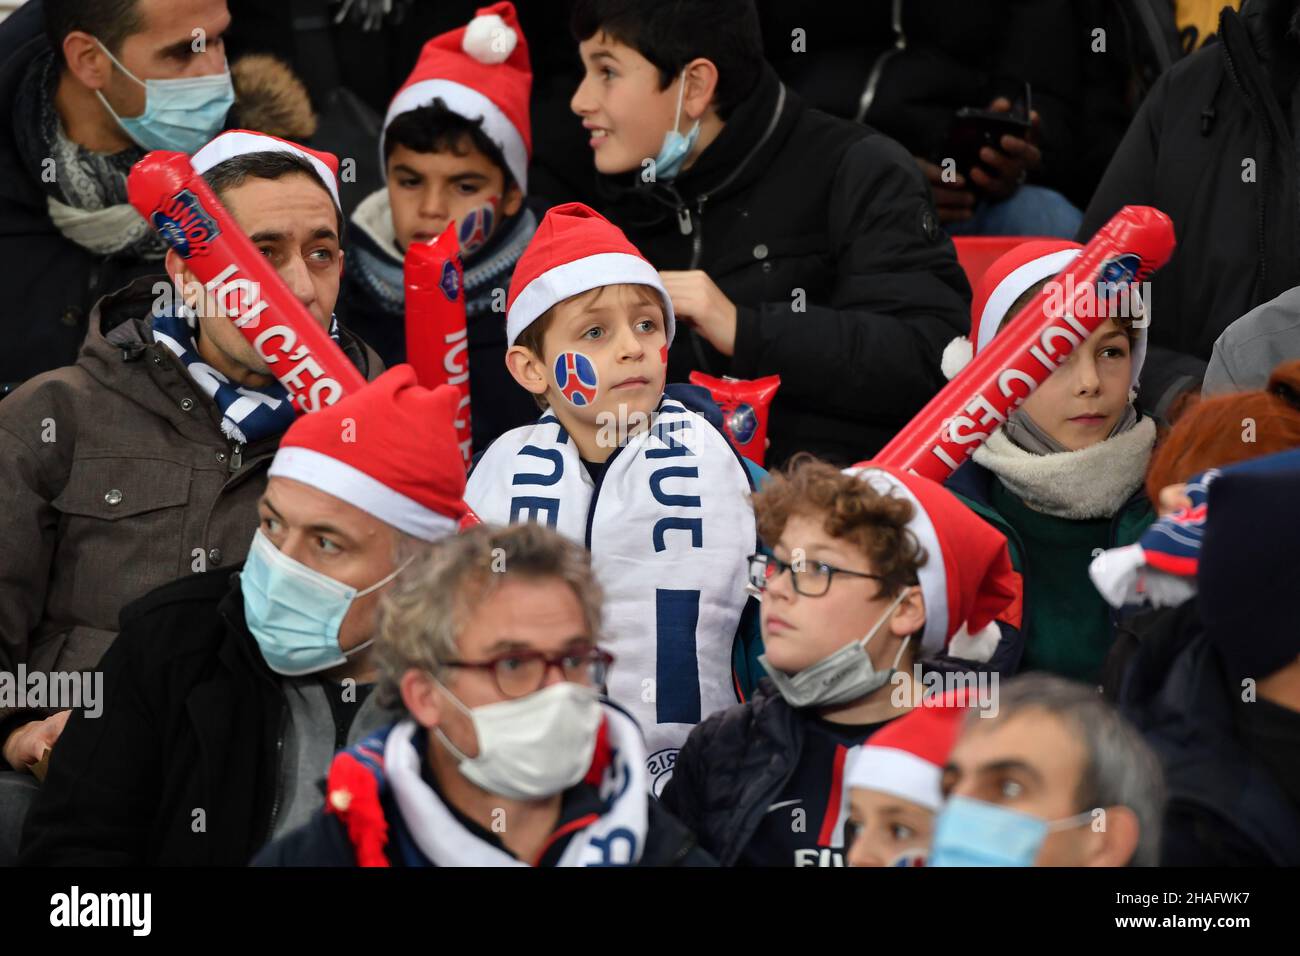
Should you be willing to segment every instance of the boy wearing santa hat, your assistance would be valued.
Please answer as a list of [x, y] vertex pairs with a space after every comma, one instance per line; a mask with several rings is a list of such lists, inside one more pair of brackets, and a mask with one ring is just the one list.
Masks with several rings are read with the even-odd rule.
[[1010, 565], [1005, 540], [934, 481], [876, 466], [842, 472], [827, 463], [801, 457], [754, 496], [761, 539], [772, 551], [751, 559], [751, 585], [762, 594], [761, 619], [765, 656], [759, 659], [769, 675], [752, 699], [700, 724], [683, 747], [663, 801], [723, 865], [841, 866], [845, 849], [843, 771], [847, 761], [873, 734], [923, 699], [912, 669], [915, 661], [941, 654], [969, 660], [972, 670], [990, 658], [1018, 623], [1019, 582]]
[[958, 737], [969, 701], [956, 694], [929, 698], [921, 706], [882, 728], [862, 746], [844, 774], [845, 796], [849, 806], [845, 837], [847, 865], [856, 867], [922, 866], [933, 831], [934, 818], [943, 804], [942, 779], [947, 757]]
[[473, 445], [481, 449], [504, 430], [529, 422], [535, 413], [527, 397], [513, 388], [502, 362], [506, 342], [502, 319], [505, 293], [512, 270], [536, 229], [537, 218], [525, 205], [531, 144], [529, 105], [532, 76], [528, 47], [511, 2], [482, 7], [467, 25], [428, 40], [410, 75], [393, 97], [384, 120], [379, 152], [387, 183], [362, 201], [353, 214], [354, 237], [340, 298], [340, 311], [346, 324], [364, 337], [390, 365], [406, 360], [403, 259], [411, 244], [434, 241], [455, 221], [463, 263], [470, 375]]
[[466, 501], [485, 522], [542, 522], [588, 547], [607, 598], [607, 634], [620, 663], [609, 679], [610, 697], [633, 712], [647, 734], [652, 788], [657, 795], [671, 774], [677, 751], [691, 728], [703, 718], [740, 700], [731, 665], [748, 600], [745, 590], [747, 559], [756, 544], [750, 473], [719, 428], [664, 392], [667, 353], [676, 329], [672, 303], [655, 270], [617, 228], [587, 206], [575, 203], [550, 208], [512, 277], [507, 320], [507, 365], [516, 382], [546, 410], [535, 424], [508, 431], [484, 452], [470, 475]]
[[[1140, 301], [1130, 293], [1127, 297], [1093, 296], [1096, 306], [1114, 312], [1011, 415], [947, 482], [948, 487], [1008, 538], [1015, 565], [1026, 577], [1025, 669], [1039, 669], [1094, 683], [1100, 680], [1103, 659], [1113, 641], [1115, 621], [1109, 607], [1092, 585], [1087, 568], [1096, 553], [1135, 542], [1155, 517], [1142, 487], [1156, 437], [1155, 423], [1135, 405], [1140, 373], [1146, 353], [1148, 314], [1139, 309]], [[971, 311], [974, 345], [958, 339], [945, 351], [945, 374], [954, 375], [970, 354], [986, 347], [997, 331], [1046, 288], [1059, 304], [1070, 291], [1048, 285], [1080, 254], [1081, 245], [1062, 241], [1034, 241], [1021, 244], [995, 261], [977, 285]], [[1113, 309], [1114, 302], [1128, 303], [1129, 309]]]
[[23, 851], [29, 864], [244, 865], [266, 841], [310, 819], [323, 804], [318, 784], [334, 752], [391, 721], [393, 715], [370, 693], [376, 677], [372, 653], [380, 599], [405, 566], [432, 543], [454, 532], [464, 512], [464, 480], [453, 423], [459, 396], [454, 388], [423, 389], [405, 364], [335, 404], [294, 421], [273, 458], [248, 559], [240, 566], [193, 574], [153, 591], [123, 610], [121, 633], [102, 660], [104, 699], [99, 720], [76, 711], [59, 739], [48, 779], [27, 822]]

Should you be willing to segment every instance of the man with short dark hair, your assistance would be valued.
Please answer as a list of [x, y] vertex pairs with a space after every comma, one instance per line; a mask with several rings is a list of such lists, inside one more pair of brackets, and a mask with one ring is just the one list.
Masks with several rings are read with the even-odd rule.
[[936, 822], [928, 866], [1157, 866], [1164, 795], [1160, 764], [1137, 730], [1091, 686], [1041, 672], [1018, 676], [1001, 687], [996, 714], [972, 712], [947, 761], [942, 786], [946, 802]]
[[[0, 671], [60, 672], [93, 670], [118, 629], [118, 613], [125, 604], [175, 577], [240, 562], [249, 547], [268, 464], [294, 415], [288, 393], [174, 252], [167, 253], [171, 281], [143, 279], [99, 303], [78, 364], [37, 376], [0, 403], [0, 485], [6, 495], [0, 513]], [[317, 322], [329, 329], [342, 266], [335, 158], [268, 136], [233, 130], [197, 152], [192, 162], [215, 185], [222, 203]], [[11, 704], [0, 708], [0, 738], [7, 767], [21, 771], [36, 763], [57, 738], [68, 713]], [[363, 373], [379, 374], [379, 359], [346, 332], [336, 332], [339, 344]], [[5, 828], [0, 818], [0, 853]]]
[[74, 362], [95, 301], [137, 277], [158, 272], [165, 245], [127, 202], [125, 180], [132, 165], [151, 149], [194, 152], [237, 116], [240, 124], [296, 138], [310, 136], [316, 123], [304, 90], [286, 66], [268, 57], [248, 58], [231, 71], [227, 66], [224, 36], [232, 20], [225, 0], [32, 0], [0, 26], [0, 48], [13, 51], [0, 62], [0, 259], [8, 265], [0, 319], [6, 346], [0, 353], [0, 396], [38, 373]]
[[260, 520], [245, 564], [185, 577], [158, 588], [122, 611], [122, 630], [102, 661], [105, 689], [101, 718], [76, 712], [69, 721], [22, 836], [24, 865], [244, 865], [266, 841], [306, 822], [319, 813], [324, 797], [319, 785], [336, 750], [358, 742], [395, 718], [374, 692], [374, 649], [379, 601], [421, 550], [455, 531], [464, 513], [464, 475], [453, 424], [460, 396], [452, 385], [433, 390], [418, 386], [411, 366], [400, 366], [326, 408], [296, 420], [280, 443], [258, 506]]

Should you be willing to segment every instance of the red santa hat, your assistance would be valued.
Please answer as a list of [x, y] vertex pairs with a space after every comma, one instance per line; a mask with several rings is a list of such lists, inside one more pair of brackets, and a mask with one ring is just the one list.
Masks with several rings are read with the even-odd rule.
[[454, 423], [461, 395], [456, 387], [443, 385], [431, 390], [418, 385], [415, 371], [408, 363], [393, 367], [365, 387], [316, 412], [299, 417], [284, 434], [268, 475], [293, 479], [344, 500], [405, 533], [429, 542], [454, 533], [467, 508], [463, 500], [466, 476]]
[[671, 300], [656, 270], [618, 228], [594, 210], [581, 203], [567, 203], [549, 209], [519, 260], [512, 276], [507, 304], [507, 343], [512, 346], [523, 330], [550, 308], [563, 300], [599, 287], [618, 284], [637, 284], [649, 286], [658, 292], [664, 304], [667, 341], [671, 346], [675, 332], [675, 318]]
[[944, 767], [960, 733], [967, 708], [945, 699], [933, 698], [875, 732], [857, 751], [845, 768], [844, 783], [846, 789], [859, 788], [882, 792], [914, 803], [936, 813], [944, 802], [941, 785]]
[[[971, 327], [974, 344], [967, 336], [954, 339], [945, 347], [941, 361], [941, 371], [950, 380], [967, 365], [974, 356], [987, 347], [1016, 300], [1031, 288], [1068, 268], [1085, 248], [1078, 243], [1064, 240], [1045, 239], [1028, 241], [1015, 246], [992, 263], [974, 286], [971, 310]], [[1147, 328], [1138, 326], [1132, 353], [1131, 387], [1136, 388], [1147, 349]]]
[[[426, 41], [415, 66], [390, 103], [383, 125], [384, 131], [399, 114], [427, 105], [439, 97], [450, 111], [471, 120], [482, 119], [482, 130], [501, 150], [505, 163], [522, 191], [527, 192], [527, 171], [531, 150], [529, 102], [532, 78], [528, 49], [512, 3], [502, 2], [478, 9], [470, 23]], [[383, 137], [381, 133], [380, 160], [384, 166]]]
[[973, 661], [987, 661], [1002, 637], [995, 620], [999, 616], [1018, 626], [1022, 591], [1021, 577], [1012, 567], [1005, 537], [936, 481], [871, 462], [845, 470], [870, 484], [878, 493], [906, 499], [914, 506], [908, 526], [926, 552], [926, 560], [917, 573], [925, 604], [926, 618], [919, 649], [926, 655], [945, 651], [952, 656]]
[[240, 129], [226, 131], [216, 136], [191, 157], [191, 165], [201, 175], [223, 162], [242, 155], [265, 152], [280, 152], [294, 155], [308, 162], [313, 168], [330, 194], [337, 209], [341, 210], [338, 186], [339, 160], [334, 154], [309, 148], [269, 134]]

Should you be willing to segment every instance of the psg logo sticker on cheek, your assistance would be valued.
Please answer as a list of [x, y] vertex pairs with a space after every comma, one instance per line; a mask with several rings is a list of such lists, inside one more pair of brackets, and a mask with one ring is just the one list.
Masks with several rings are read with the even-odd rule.
[[665, 343], [660, 349], [661, 364], [667, 365], [668, 361], [668, 345]]
[[458, 227], [458, 241], [462, 255], [468, 256], [482, 248], [491, 234], [496, 218], [498, 200], [494, 196], [488, 202], [469, 211], [462, 219]]
[[598, 389], [597, 373], [594, 365], [584, 353], [570, 351], [561, 353], [555, 360], [554, 371], [557, 387], [566, 400], [576, 407], [589, 406], [595, 400]]

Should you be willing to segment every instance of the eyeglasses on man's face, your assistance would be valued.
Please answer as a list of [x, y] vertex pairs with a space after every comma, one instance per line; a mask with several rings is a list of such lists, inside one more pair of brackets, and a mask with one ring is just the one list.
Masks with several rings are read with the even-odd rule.
[[542, 689], [550, 670], [558, 667], [565, 681], [599, 688], [604, 685], [610, 668], [615, 660], [613, 655], [597, 648], [583, 648], [550, 655], [537, 651], [524, 650], [507, 652], [484, 661], [445, 661], [442, 666], [484, 671], [492, 675], [501, 694], [509, 698], [523, 697]]

